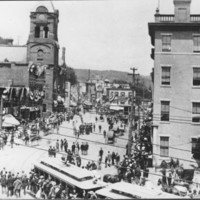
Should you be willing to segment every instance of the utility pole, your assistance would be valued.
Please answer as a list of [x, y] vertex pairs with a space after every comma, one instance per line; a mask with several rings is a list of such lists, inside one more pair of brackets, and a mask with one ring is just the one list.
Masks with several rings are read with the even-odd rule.
[[0, 132], [2, 129], [2, 124], [3, 110], [3, 95], [1, 95], [0, 109]]
[[80, 86], [78, 81], [77, 86], [77, 95], [78, 93], [77, 97], [78, 95], [77, 99], [78, 97], [77, 101], [78, 107], [79, 105], [80, 101], [79, 103], [80, 93]]
[[129, 129], [128, 146], [128, 157], [131, 157], [132, 150], [133, 136], [133, 132], [135, 128], [135, 99], [136, 95], [135, 88], [135, 78], [136, 76], [135, 71], [138, 69], [134, 68], [132, 68], [130, 69], [134, 72], [132, 74], [128, 74], [128, 75], [132, 75], [132, 81], [131, 88], [132, 92], [131, 107], [131, 113], [129, 119]]

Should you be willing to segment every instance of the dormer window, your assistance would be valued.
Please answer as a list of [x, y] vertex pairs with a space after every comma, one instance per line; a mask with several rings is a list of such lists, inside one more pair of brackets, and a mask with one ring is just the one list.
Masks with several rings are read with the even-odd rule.
[[43, 30], [43, 38], [48, 38], [48, 33], [49, 29], [46, 25]]
[[35, 38], [39, 38], [40, 36], [40, 26], [36, 26], [35, 29]]

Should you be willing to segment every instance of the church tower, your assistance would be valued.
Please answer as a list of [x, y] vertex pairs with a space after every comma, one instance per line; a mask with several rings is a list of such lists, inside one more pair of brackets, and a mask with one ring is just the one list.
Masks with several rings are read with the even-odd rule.
[[58, 10], [51, 9], [50, 12], [47, 7], [41, 5], [39, 6], [38, 6], [34, 12], [31, 12], [30, 17], [30, 32], [27, 44], [28, 48], [28, 53], [27, 57], [28, 61], [39, 62], [49, 65], [54, 66], [58, 64], [58, 55], [59, 49], [57, 32], [58, 28], [58, 24], [59, 20], [58, 19], [59, 15]]
[[43, 87], [45, 91], [45, 98], [43, 102], [43, 106], [44, 110], [52, 110], [52, 108], [54, 89], [56, 86], [56, 73], [58, 66], [59, 47], [58, 42], [58, 36], [57, 32], [58, 30], [59, 14], [58, 10], [54, 9], [53, 5], [48, 5], [49, 2], [39, 2], [39, 3], [30, 14], [30, 30], [29, 37], [27, 43], [27, 60], [29, 64], [31, 63], [37, 66], [45, 66], [46, 69], [44, 75], [44, 81], [39, 80], [38, 77], [36, 78], [29, 73], [29, 84], [30, 90], [34, 91], [38, 89], [36, 86], [38, 85], [40, 91], [42, 86], [40, 85], [43, 81]]

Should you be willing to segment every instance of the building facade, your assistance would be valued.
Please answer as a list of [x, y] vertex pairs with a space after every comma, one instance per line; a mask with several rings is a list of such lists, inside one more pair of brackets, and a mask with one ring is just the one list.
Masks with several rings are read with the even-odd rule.
[[[20, 110], [22, 106], [22, 112], [28, 110], [32, 112], [36, 111], [36, 112], [40, 111], [40, 113], [48, 111], [54, 111], [54, 101], [60, 99], [64, 105], [65, 91], [65, 77], [66, 73], [65, 54], [65, 48], [63, 48], [62, 62], [59, 66], [58, 24], [59, 20], [59, 12], [53, 8], [50, 2], [38, 2], [33, 10], [30, 14], [30, 29], [27, 44], [22, 46], [18, 45], [13, 45], [13, 40], [0, 38], [0, 94], [5, 96], [4, 104], [4, 108], [8, 108], [8, 112], [13, 114], [13, 110]], [[26, 118], [30, 115], [25, 114]]]
[[[30, 30], [29, 37], [27, 43], [27, 61], [30, 65], [29, 69], [29, 84], [30, 90], [35, 96], [37, 92], [45, 91], [45, 97], [43, 103], [43, 111], [47, 110], [52, 111], [52, 100], [56, 98], [57, 88], [57, 77], [58, 61], [59, 49], [57, 32], [58, 30], [58, 24], [59, 20], [58, 19], [59, 15], [58, 10], [49, 10], [44, 5], [37, 7], [30, 15]], [[36, 66], [36, 70], [32, 70], [32, 66]]]
[[109, 98], [110, 105], [110, 109], [116, 110], [120, 110], [121, 107], [121, 109], [125, 115], [128, 115], [131, 109], [131, 99], [132, 93], [131, 89], [119, 88], [108, 88], [107, 91], [107, 95]]
[[154, 60], [154, 77], [153, 100], [153, 148], [154, 164], [159, 164], [163, 159], [179, 158], [181, 163], [184, 163], [184, 166], [188, 166], [196, 161], [194, 154], [195, 152], [200, 150], [197, 144], [200, 133], [200, 31], [199, 27], [200, 23], [200, 15], [191, 15], [190, 10], [191, 0], [174, 0], [174, 15], [161, 15], [157, 9], [155, 16], [155, 22], [148, 24], [149, 33], [153, 47], [151, 56]]

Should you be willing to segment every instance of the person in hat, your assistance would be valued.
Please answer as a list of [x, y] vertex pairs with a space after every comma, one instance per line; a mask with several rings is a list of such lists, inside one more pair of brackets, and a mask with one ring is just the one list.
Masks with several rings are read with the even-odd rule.
[[88, 142], [86, 142], [85, 146], [85, 150], [87, 156], [88, 154], [89, 146]]
[[109, 168], [110, 167], [112, 155], [111, 157], [111, 154], [109, 150], [107, 155], [108, 163]]
[[13, 148], [14, 140], [14, 135], [12, 133], [10, 141], [11, 147], [12, 148]]
[[56, 156], [56, 148], [54, 146], [52, 150], [52, 154], [55, 158]]
[[22, 185], [22, 181], [21, 181], [20, 177], [16, 177], [18, 178], [14, 181], [13, 185], [14, 189], [14, 194], [17, 196], [15, 197], [20, 197], [21, 189]]
[[52, 155], [52, 146], [50, 146], [49, 150], [48, 148], [48, 154], [50, 158]]
[[59, 152], [59, 148], [60, 144], [59, 146], [59, 140], [57, 140], [56, 143], [56, 151]]
[[117, 167], [118, 166], [120, 161], [120, 156], [117, 152], [116, 155], [116, 160], [115, 158], [116, 162]]
[[7, 174], [1, 176], [1, 184], [2, 190], [2, 194], [6, 193], [7, 182], [7, 178], [6, 175]]
[[61, 151], [63, 151], [64, 143], [63, 139], [61, 139], [60, 142], [60, 147]]
[[28, 183], [28, 179], [25, 173], [24, 176], [23, 175], [21, 181], [22, 179], [22, 189], [25, 196], [26, 194], [26, 190], [28, 186], [29, 182]]
[[136, 184], [139, 184], [140, 182], [141, 173], [140, 166], [138, 165], [135, 170], [135, 180]]
[[102, 161], [103, 154], [104, 152], [101, 146], [101, 149], [99, 151], [99, 155]]

